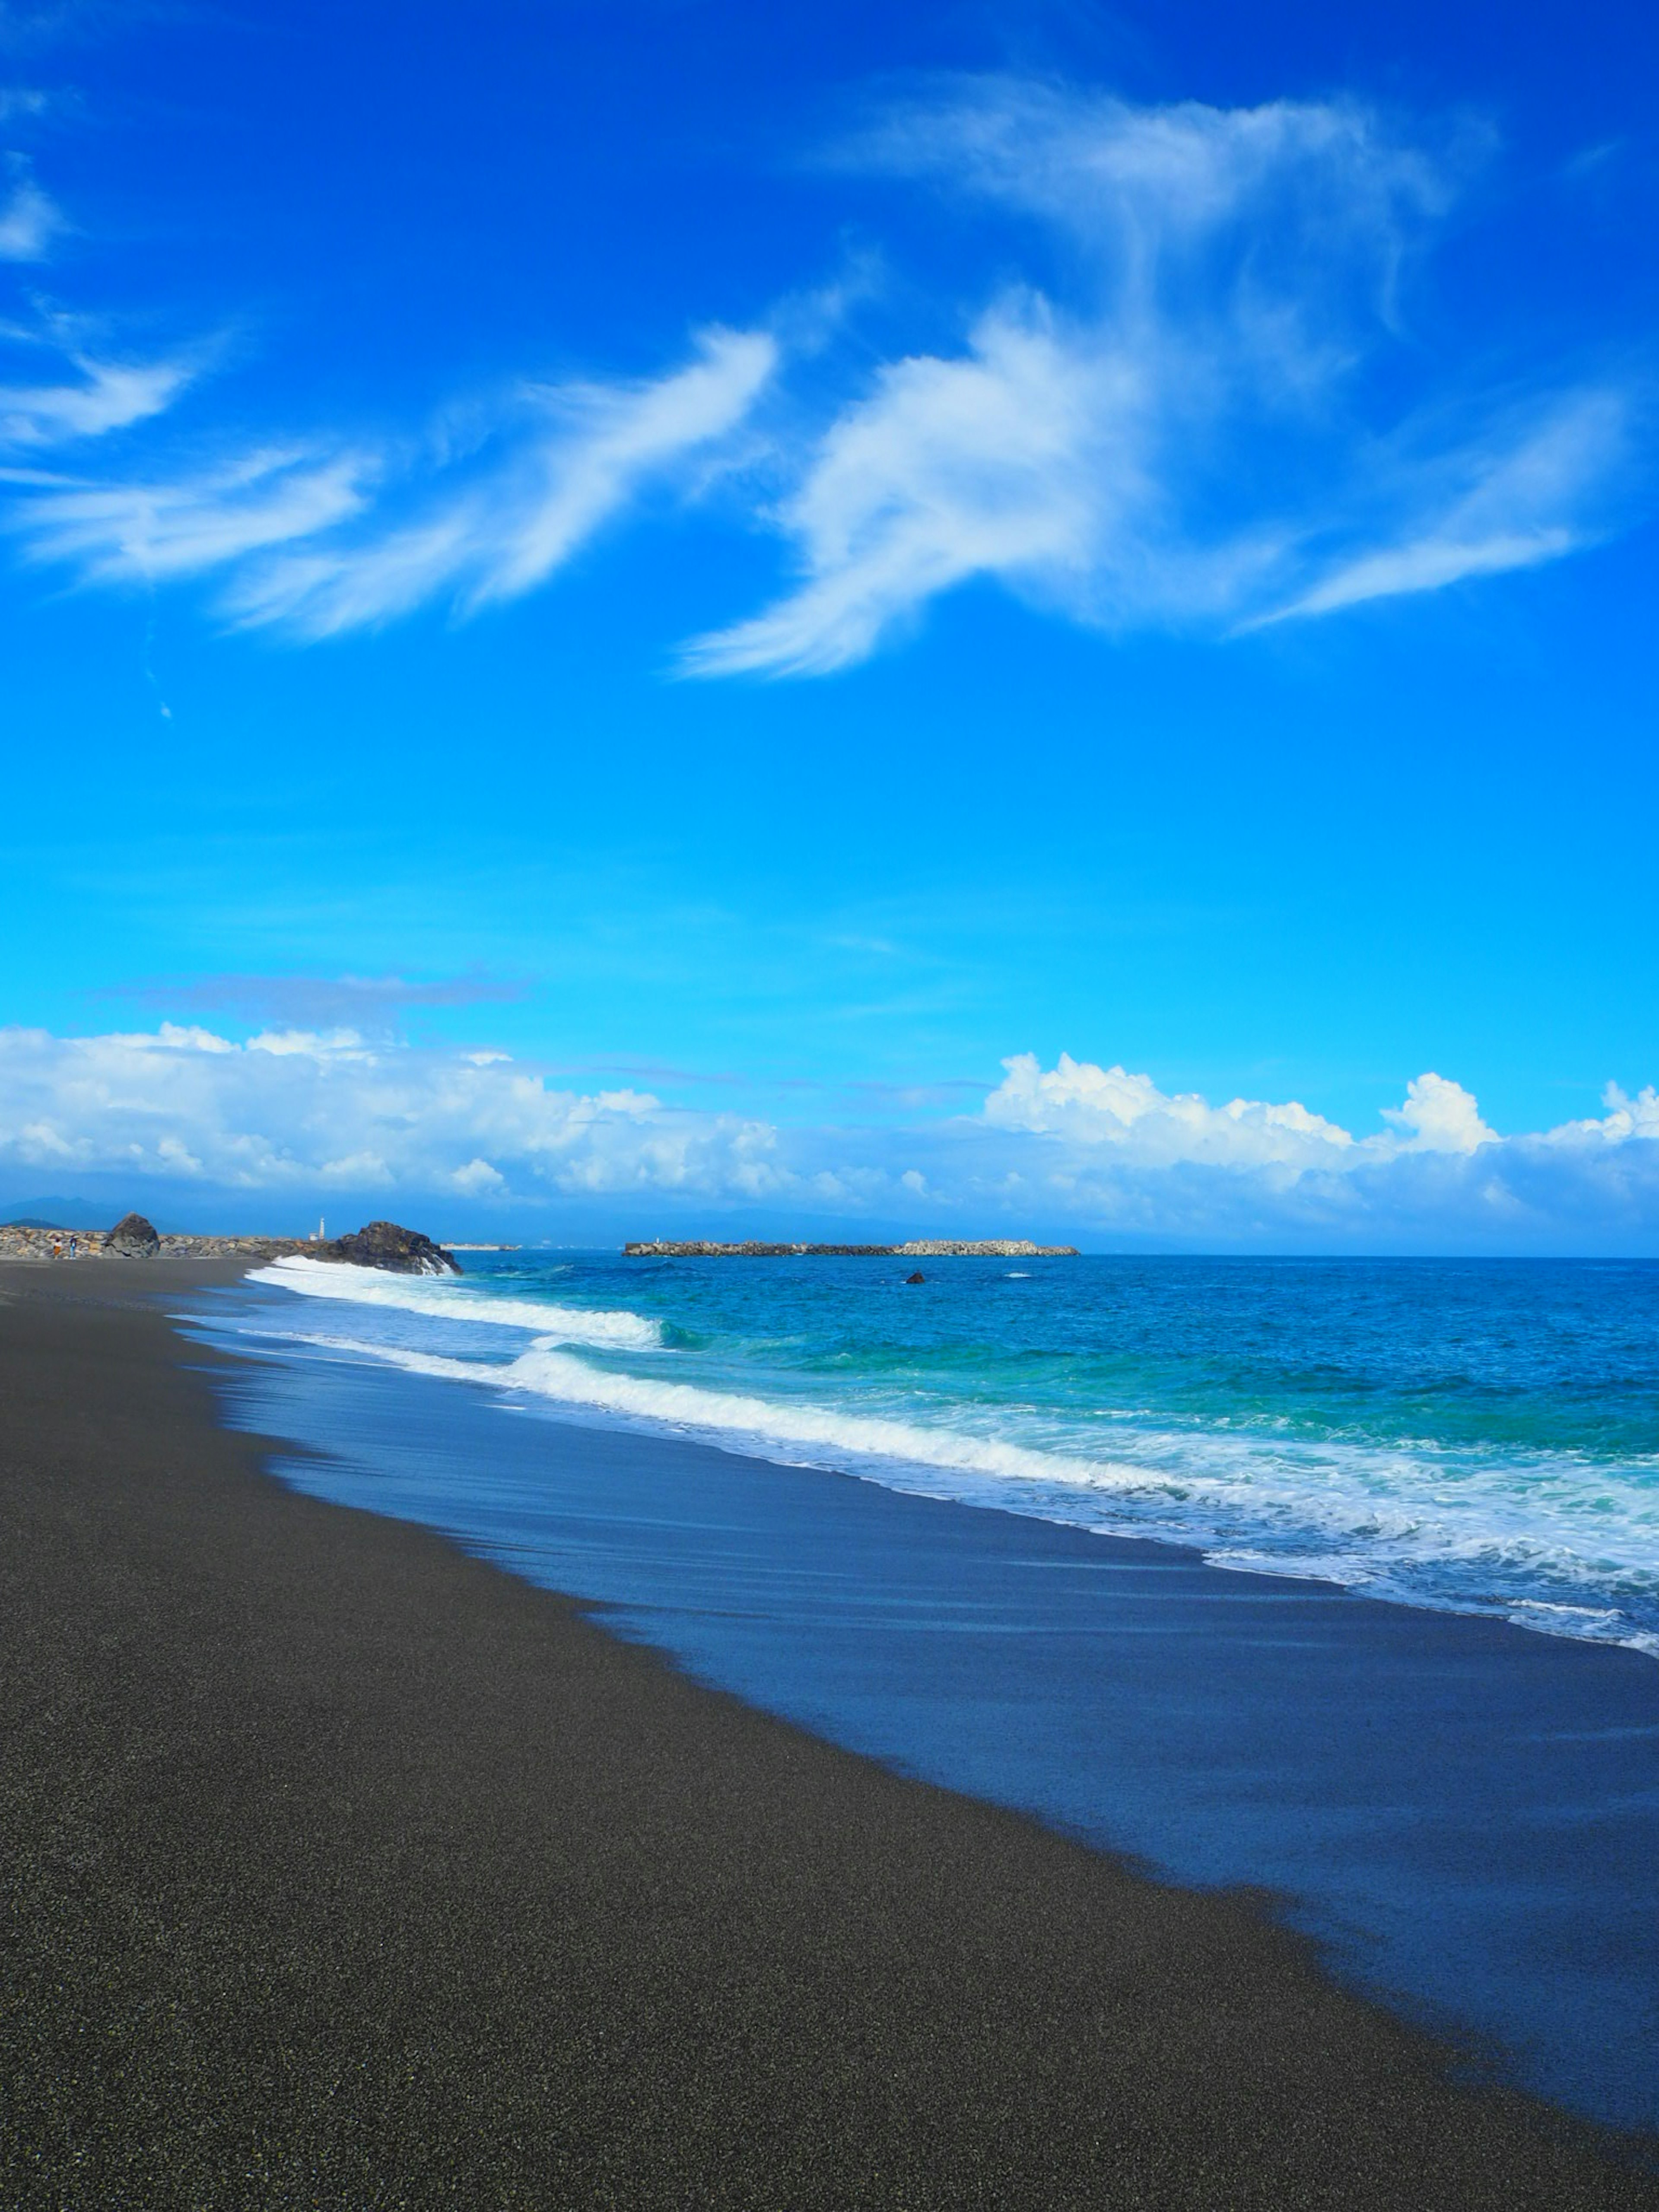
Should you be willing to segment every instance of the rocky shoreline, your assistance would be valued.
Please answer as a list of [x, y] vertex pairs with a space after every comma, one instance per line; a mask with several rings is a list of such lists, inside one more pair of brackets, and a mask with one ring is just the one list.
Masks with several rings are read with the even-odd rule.
[[[144, 1255], [121, 1246], [109, 1244], [100, 1232], [9, 1226], [0, 1226], [0, 1259], [30, 1261], [115, 1259]], [[320, 1247], [307, 1240], [246, 1236], [214, 1236], [159, 1233], [154, 1246], [146, 1249], [151, 1256], [171, 1258], [246, 1256], [253, 1260], [267, 1260], [295, 1254], [318, 1255]]]
[[293, 1255], [409, 1273], [441, 1274], [461, 1273], [453, 1254], [422, 1234], [388, 1222], [374, 1222], [359, 1231], [333, 1240], [157, 1232], [144, 1217], [129, 1213], [107, 1233], [21, 1224], [0, 1224], [0, 1259], [51, 1262], [93, 1260], [210, 1259], [232, 1257], [262, 1261]]
[[890, 1258], [969, 1257], [1015, 1258], [1079, 1256], [1078, 1247], [1040, 1244], [1024, 1239], [969, 1241], [925, 1239], [895, 1244], [859, 1244], [653, 1240], [624, 1243], [623, 1255], [645, 1258], [716, 1257], [845, 1256]]

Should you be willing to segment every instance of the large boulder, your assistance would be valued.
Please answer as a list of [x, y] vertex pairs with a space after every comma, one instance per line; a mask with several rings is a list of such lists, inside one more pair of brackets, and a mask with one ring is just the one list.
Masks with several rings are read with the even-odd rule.
[[312, 1256], [394, 1272], [417, 1274], [460, 1273], [461, 1270], [453, 1254], [422, 1234], [383, 1219], [315, 1248]]
[[155, 1258], [160, 1249], [160, 1239], [157, 1232], [149, 1220], [134, 1211], [124, 1217], [104, 1238], [105, 1248], [120, 1257]]

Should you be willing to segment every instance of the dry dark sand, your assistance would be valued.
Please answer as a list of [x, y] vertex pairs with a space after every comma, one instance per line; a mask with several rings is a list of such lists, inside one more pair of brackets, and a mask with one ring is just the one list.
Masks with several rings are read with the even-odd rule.
[[1006, 1814], [903, 1781], [683, 1680], [652, 1654], [611, 1639], [562, 1601], [461, 1556], [433, 1535], [296, 1496], [262, 1474], [258, 1444], [216, 1426], [209, 1391], [146, 1292], [213, 1279], [211, 1265], [0, 1268], [0, 1614], [4, 1730], [0, 1792], [0, 2203], [9, 2206], [1191, 2206], [1659, 2207], [1659, 2184], [1606, 2139], [1510, 2092], [1457, 2087], [1437, 2047], [1324, 1980], [1307, 1950], [1241, 1901], [1171, 1891]]

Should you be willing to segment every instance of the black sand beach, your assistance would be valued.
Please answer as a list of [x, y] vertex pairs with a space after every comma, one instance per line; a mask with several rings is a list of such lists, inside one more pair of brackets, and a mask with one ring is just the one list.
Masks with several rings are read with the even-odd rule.
[[154, 1295], [214, 1280], [212, 1263], [0, 1268], [0, 1633], [5, 1688], [0, 1800], [0, 2201], [21, 2205], [931, 2205], [1615, 2207], [1659, 2204], [1659, 2182], [1613, 2142], [1509, 2091], [1459, 2087], [1437, 2047], [1326, 1980], [1306, 1948], [1243, 1901], [1172, 1891], [1011, 1815], [898, 1778], [693, 1684], [545, 1595], [414, 1528], [301, 1498], [262, 1474], [258, 1443], [224, 1431]]

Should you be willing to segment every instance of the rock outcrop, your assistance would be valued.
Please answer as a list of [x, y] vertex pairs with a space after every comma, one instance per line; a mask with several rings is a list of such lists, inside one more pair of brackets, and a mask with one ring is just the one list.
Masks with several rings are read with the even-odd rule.
[[363, 1229], [324, 1243], [307, 1248], [307, 1256], [404, 1273], [430, 1275], [462, 1273], [453, 1254], [422, 1234], [383, 1220], [368, 1223]]
[[136, 1212], [127, 1213], [104, 1238], [105, 1249], [120, 1257], [155, 1258], [161, 1251], [161, 1240], [156, 1231], [148, 1219]]

